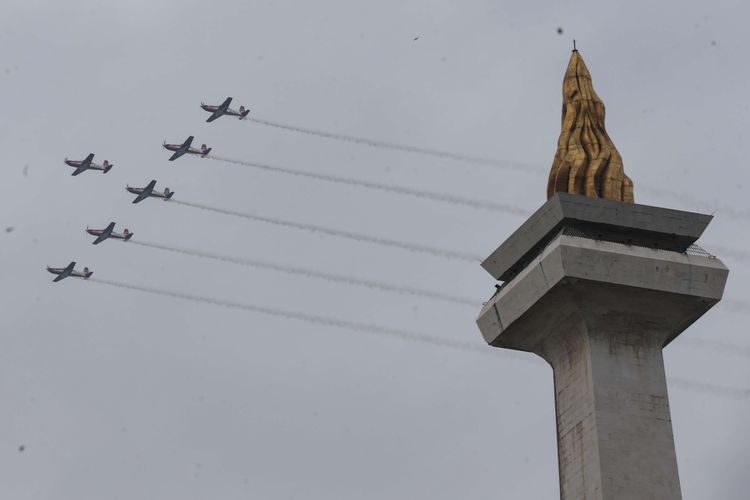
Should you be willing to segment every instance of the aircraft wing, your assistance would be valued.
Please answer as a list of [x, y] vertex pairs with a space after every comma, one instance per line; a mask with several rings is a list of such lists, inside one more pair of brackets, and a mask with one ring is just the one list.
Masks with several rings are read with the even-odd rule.
[[137, 203], [149, 197], [152, 192], [154, 187], [155, 187], [156, 181], [157, 180], [153, 180], [149, 182], [149, 183], [139, 195], [134, 199], [132, 203]]
[[144, 200], [149, 197], [149, 194], [148, 193], [144, 191], [145, 192], [140, 193], [133, 201], [134, 204]]
[[225, 114], [232, 100], [232, 97], [228, 97], [206, 121], [211, 122]]
[[110, 237], [114, 228], [115, 224], [114, 222], [111, 222], [100, 236], [97, 237], [93, 243], [95, 245], [105, 240]]
[[211, 122], [225, 114], [224, 110], [218, 109], [205, 121], [207, 122]]
[[173, 161], [186, 153], [189, 149], [194, 138], [193, 136], [189, 136], [180, 147], [169, 159], [169, 161]]
[[94, 153], [90, 153], [83, 161], [81, 165], [84, 169], [88, 168], [91, 164], [94, 157]]
[[67, 277], [70, 276], [74, 268], [75, 264], [75, 262], [71, 262], [53, 281], [54, 282], [58, 282]]
[[71, 174], [74, 176], [76, 176], [83, 172], [89, 168], [95, 155], [93, 154], [95, 153], [90, 153], [82, 162], [80, 166]]
[[186, 151], [181, 148], [173, 153], [169, 159], [169, 161], [173, 161], [178, 158], [185, 154]]

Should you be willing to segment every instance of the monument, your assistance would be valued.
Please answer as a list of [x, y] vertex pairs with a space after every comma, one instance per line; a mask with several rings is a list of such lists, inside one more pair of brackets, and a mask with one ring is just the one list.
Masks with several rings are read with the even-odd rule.
[[604, 128], [604, 105], [594, 91], [590, 75], [578, 51], [574, 50], [564, 79], [562, 129], [547, 188], [548, 200], [481, 264], [502, 285], [482, 309], [476, 323], [490, 346], [532, 352], [549, 362], [554, 374], [560, 489], [562, 500], [631, 499], [681, 499], [681, 494], [662, 353], [662, 349], [721, 299], [728, 271], [721, 261], [694, 245], [713, 217], [706, 215], [634, 203], [634, 184], [625, 174], [621, 157]]

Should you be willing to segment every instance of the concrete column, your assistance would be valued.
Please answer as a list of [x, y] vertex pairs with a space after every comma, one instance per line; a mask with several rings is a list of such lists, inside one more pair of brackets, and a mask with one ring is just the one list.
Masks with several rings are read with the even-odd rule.
[[539, 345], [537, 353], [551, 364], [554, 371], [561, 497], [568, 499], [626, 498], [639, 499], [681, 499], [661, 346], [665, 338], [657, 332], [640, 330], [632, 333], [627, 324], [598, 323], [573, 314]]
[[506, 278], [506, 284], [484, 305], [477, 322], [484, 339], [492, 346], [537, 353], [551, 365], [554, 373], [561, 499], [566, 500], [678, 500], [681, 495], [662, 354], [662, 349], [721, 299], [728, 271], [720, 261], [707, 253], [687, 250], [711, 220], [702, 215], [593, 199], [563, 196], [551, 199], [482, 264], [493, 276]]

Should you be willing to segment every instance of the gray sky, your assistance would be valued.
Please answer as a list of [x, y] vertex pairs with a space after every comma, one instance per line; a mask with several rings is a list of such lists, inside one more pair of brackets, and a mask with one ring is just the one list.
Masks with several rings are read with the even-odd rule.
[[[635, 184], [636, 202], [717, 213], [701, 244], [717, 253], [732, 270], [725, 297], [747, 302], [750, 261], [736, 252], [748, 252], [747, 190], [748, 68], [747, 6], [740, 2], [626, 2], [617, 7], [599, 2], [303, 2], [67, 2], [10, 0], [0, 19], [0, 148], [5, 153], [0, 194], [0, 258], [4, 263], [0, 333], [0, 497], [17, 499], [392, 498], [555, 498], [558, 494], [552, 372], [545, 363], [532, 357], [467, 351], [71, 280], [53, 286], [44, 265], [87, 264], [98, 278], [230, 301], [403, 329], [483, 347], [474, 319], [494, 282], [478, 265], [294, 230], [152, 200], [133, 206], [124, 185], [143, 185], [153, 178], [176, 191], [176, 199], [486, 256], [522, 222], [524, 217], [260, 171], [235, 164], [186, 157], [170, 164], [160, 142], [194, 136], [225, 157], [505, 203], [531, 212], [545, 201], [546, 177], [559, 133], [562, 79], [574, 37], [607, 107], [607, 127]], [[745, 498], [750, 485], [750, 396], [735, 391], [703, 390], [684, 381], [750, 390], [746, 308], [720, 304], [665, 351], [671, 404], [684, 498]], [[93, 247], [84, 227], [106, 225], [111, 219], [135, 232], [135, 240], [337, 273], [476, 299], [475, 307], [345, 285], [109, 241]], [[528, 173], [322, 139], [226, 118], [207, 125], [200, 101], [219, 102], [229, 94], [262, 119], [528, 164]], [[116, 164], [108, 175], [90, 172], [72, 178], [62, 159], [91, 153]]]

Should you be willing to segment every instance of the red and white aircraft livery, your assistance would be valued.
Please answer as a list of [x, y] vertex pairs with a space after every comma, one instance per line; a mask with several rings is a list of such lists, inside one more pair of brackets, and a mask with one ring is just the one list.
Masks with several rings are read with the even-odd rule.
[[90, 153], [84, 160], [70, 160], [65, 158], [64, 163], [77, 169], [71, 174], [75, 176], [87, 170], [99, 170], [106, 174], [113, 166], [113, 164], [111, 164], [106, 160], [100, 165], [93, 163], [94, 153]]
[[94, 273], [86, 267], [84, 268], [83, 272], [75, 271], [74, 269], [76, 262], [74, 261], [64, 268], [54, 268], [47, 265], [47, 269], [50, 273], [58, 275], [52, 282], [57, 282], [61, 280], [70, 276], [80, 278], [87, 279]]
[[132, 194], [136, 194], [137, 196], [132, 203], [138, 203], [149, 197], [154, 197], [161, 198], [165, 201], [169, 200], [175, 193], [168, 188], [165, 188], [163, 193], [158, 191], [153, 191], [157, 180], [151, 180], [145, 188], [138, 188], [127, 186], [126, 190]]
[[199, 155], [204, 158], [208, 155], [212, 148], [209, 148], [203, 143], [200, 149], [190, 147], [194, 137], [190, 136], [181, 144], [170, 144], [164, 143], [162, 147], [175, 153], [169, 158], [169, 161], [173, 161], [185, 154], [194, 154]]
[[246, 110], [244, 106], [240, 106], [239, 111], [232, 110], [229, 106], [232, 100], [232, 97], [228, 97], [221, 105], [208, 105], [201, 102], [201, 108], [206, 111], [212, 113], [210, 117], [205, 121], [211, 122], [220, 117], [225, 115], [232, 116], [236, 116], [241, 120], [247, 116], [250, 110]]
[[113, 231], [115, 226], [115, 222], [111, 222], [105, 229], [92, 229], [86, 228], [86, 232], [91, 235], [97, 237], [93, 242], [94, 245], [98, 244], [103, 241], [109, 238], [121, 239], [124, 241], [128, 241], [133, 235], [126, 227], [122, 234], [117, 233]]

